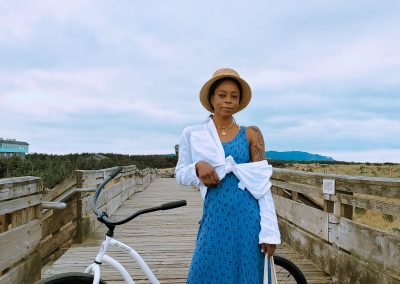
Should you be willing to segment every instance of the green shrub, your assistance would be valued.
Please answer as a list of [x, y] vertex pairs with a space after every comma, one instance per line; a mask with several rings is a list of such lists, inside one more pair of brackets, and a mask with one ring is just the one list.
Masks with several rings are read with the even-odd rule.
[[387, 221], [392, 222], [394, 221], [394, 215], [387, 214], [383, 214], [383, 219]]
[[365, 214], [367, 210], [365, 208], [355, 207], [355, 213], [359, 215], [363, 215]]
[[174, 155], [126, 155], [109, 153], [107, 154], [98, 154], [86, 153], [78, 154], [58, 155], [40, 154], [34, 153], [28, 155], [24, 158], [17, 157], [5, 158], [0, 158], [0, 178], [16, 177], [21, 176], [33, 176], [42, 177], [45, 188], [52, 188], [72, 174], [73, 170], [91, 170], [102, 169], [117, 166], [135, 165], [140, 169], [147, 168], [166, 168], [175, 167], [178, 158]]

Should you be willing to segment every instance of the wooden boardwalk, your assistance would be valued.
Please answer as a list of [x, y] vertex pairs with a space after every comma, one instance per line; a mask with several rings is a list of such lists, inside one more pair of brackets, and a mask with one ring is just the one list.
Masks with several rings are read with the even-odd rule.
[[[115, 231], [115, 238], [133, 247], [144, 259], [153, 271], [161, 283], [185, 283], [195, 243], [198, 225], [202, 212], [202, 200], [199, 192], [191, 187], [184, 187], [177, 185], [174, 179], [163, 178], [158, 179], [142, 192], [136, 193], [112, 216], [118, 219], [123, 216], [127, 216], [130, 212], [172, 201], [184, 199], [188, 202], [188, 206], [166, 211], [160, 211], [140, 216], [136, 219], [124, 225], [117, 227]], [[60, 258], [51, 265], [44, 268], [42, 272], [43, 277], [62, 272], [83, 271], [88, 264], [92, 263], [97, 252], [100, 243], [104, 236], [106, 229], [103, 225], [87, 240], [81, 244], [74, 245]], [[331, 282], [329, 277], [325, 275], [313, 264], [292, 250], [287, 245], [283, 244], [278, 247], [277, 253], [293, 261], [304, 273], [309, 283], [327, 284]], [[134, 277], [135, 283], [149, 283], [137, 264], [132, 262], [129, 256], [111, 247], [109, 254], [121, 262]], [[104, 264], [102, 268], [102, 279], [110, 283], [124, 283], [119, 273], [111, 269], [110, 265]]]

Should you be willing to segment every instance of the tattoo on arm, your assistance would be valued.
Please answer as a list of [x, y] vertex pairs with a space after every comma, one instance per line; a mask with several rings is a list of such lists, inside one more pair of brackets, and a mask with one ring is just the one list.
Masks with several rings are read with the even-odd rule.
[[264, 140], [261, 132], [259, 128], [254, 126], [249, 127], [254, 131], [255, 135], [255, 141], [253, 141], [252, 146], [250, 151], [251, 157], [251, 159], [253, 162], [265, 160], [266, 159], [265, 148]]

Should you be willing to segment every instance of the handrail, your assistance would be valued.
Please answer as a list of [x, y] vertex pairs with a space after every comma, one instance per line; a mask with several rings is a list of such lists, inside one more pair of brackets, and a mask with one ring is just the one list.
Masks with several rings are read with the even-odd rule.
[[67, 206], [67, 204], [63, 202], [52, 202], [46, 201], [41, 203], [42, 204], [42, 208], [47, 209], [65, 209]]
[[[98, 226], [99, 222], [92, 222], [97, 217], [92, 213], [90, 203], [93, 195], [79, 193], [93, 193], [97, 188], [92, 188], [106, 176], [109, 170], [83, 171], [76, 171], [66, 180], [54, 187], [54, 191], [44, 191], [41, 178], [37, 177], [24, 177], [0, 179], [0, 207], [2, 212], [0, 216], [0, 239], [5, 240], [0, 246], [0, 282], [7, 278], [7, 283], [31, 283], [39, 279], [42, 266], [50, 259], [58, 258], [62, 252], [62, 247], [73, 242], [81, 242]], [[139, 171], [135, 165], [123, 167], [122, 175], [107, 189], [107, 193], [99, 197], [102, 206], [106, 206], [111, 214], [128, 198], [137, 191], [141, 191], [158, 176], [158, 170]], [[11, 255], [5, 255], [8, 245], [15, 248], [15, 253]], [[5, 219], [2, 215], [8, 214]]]
[[[393, 279], [400, 279], [398, 268], [400, 261], [400, 236], [394, 232], [386, 231], [355, 221], [354, 207], [379, 212], [384, 216], [400, 216], [400, 178], [390, 178], [343, 175], [274, 168], [271, 179], [272, 185], [272, 191], [279, 220], [283, 240], [317, 264], [327, 273], [338, 278], [339, 282], [357, 283], [394, 283]], [[343, 275], [340, 271], [340, 266], [337, 262], [346, 263], [347, 269], [359, 272], [356, 274]], [[309, 199], [314, 199], [316, 204], [308, 203]], [[323, 208], [315, 205], [322, 204]]]

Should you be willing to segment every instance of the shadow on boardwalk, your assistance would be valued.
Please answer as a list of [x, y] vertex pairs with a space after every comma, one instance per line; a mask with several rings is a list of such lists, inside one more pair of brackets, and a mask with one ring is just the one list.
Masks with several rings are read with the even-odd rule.
[[[136, 219], [115, 229], [115, 238], [133, 247], [145, 260], [161, 283], [185, 283], [195, 243], [198, 225], [202, 212], [202, 200], [199, 192], [191, 187], [183, 187], [176, 184], [175, 179], [158, 179], [142, 192], [136, 193], [124, 203], [112, 217], [118, 219], [129, 214], [134, 211], [172, 201], [184, 199], [188, 202], [188, 206], [166, 211], [160, 211], [140, 216]], [[73, 245], [63, 256], [50, 266], [44, 268], [42, 272], [43, 277], [62, 272], [83, 271], [93, 260], [106, 230], [102, 225], [85, 243]], [[278, 249], [277, 253], [294, 261], [304, 273], [310, 283], [330, 283], [328, 277], [324, 276], [313, 264], [290, 249], [287, 245], [283, 244]], [[147, 279], [138, 266], [128, 255], [111, 248], [110, 255], [120, 261], [134, 277], [135, 283], [148, 283]], [[110, 283], [124, 283], [120, 274], [105, 263], [102, 267], [102, 279]]]

